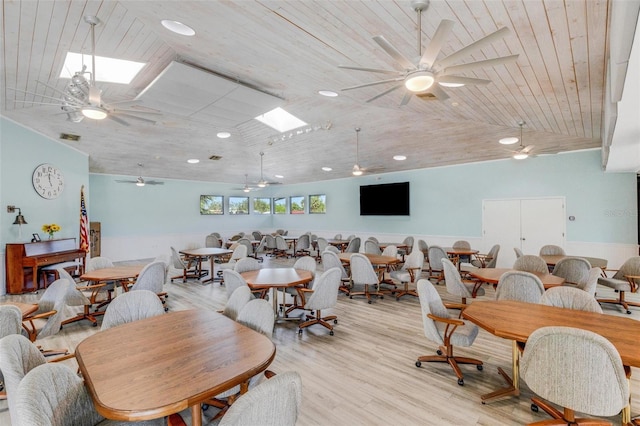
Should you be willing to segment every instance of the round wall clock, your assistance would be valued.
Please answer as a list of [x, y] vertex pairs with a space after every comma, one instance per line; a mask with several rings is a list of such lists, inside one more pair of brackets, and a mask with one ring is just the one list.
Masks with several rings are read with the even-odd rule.
[[38, 166], [33, 172], [32, 179], [33, 186], [36, 192], [42, 197], [46, 199], [53, 199], [58, 197], [62, 192], [64, 188], [64, 178], [61, 171], [56, 167], [50, 164], [45, 163]]

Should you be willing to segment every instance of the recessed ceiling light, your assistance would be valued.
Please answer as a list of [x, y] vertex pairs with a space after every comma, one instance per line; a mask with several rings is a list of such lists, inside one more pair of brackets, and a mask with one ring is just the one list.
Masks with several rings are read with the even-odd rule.
[[336, 92], [328, 90], [319, 90], [318, 93], [319, 94], [323, 96], [330, 97], [336, 97], [339, 95]]
[[283, 179], [285, 177], [282, 175], [277, 174], [275, 175], [274, 176], [274, 177], [279, 179]]
[[195, 35], [195, 31], [190, 27], [180, 22], [172, 20], [162, 20], [161, 23], [165, 28], [173, 32], [178, 34], [187, 36], [191, 36]]
[[499, 143], [505, 145], [509, 145], [517, 143], [520, 140], [516, 137], [506, 137], [508, 138], [503, 138], [499, 140]]
[[187, 162], [191, 164], [196, 164], [200, 162], [200, 160], [198, 159], [188, 159]]
[[332, 171], [332, 168], [330, 167], [325, 167], [327, 166], [323, 167], [322, 166], [322, 170], [326, 172]]
[[228, 138], [232, 135], [228, 132], [218, 132], [217, 135], [217, 137], [223, 139]]
[[397, 161], [402, 161], [406, 160], [407, 157], [404, 155], [395, 155], [394, 154], [393, 159]]
[[455, 107], [459, 106], [459, 103], [454, 101], [454, 102], [451, 103], [452, 106]]

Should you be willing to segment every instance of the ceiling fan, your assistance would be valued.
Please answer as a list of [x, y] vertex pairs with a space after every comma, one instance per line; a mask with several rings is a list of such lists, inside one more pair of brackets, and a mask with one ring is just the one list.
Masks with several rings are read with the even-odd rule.
[[526, 124], [523, 120], [518, 123], [520, 130], [520, 138], [510, 137], [500, 139], [499, 143], [509, 145], [507, 144], [512, 144], [520, 142], [518, 149], [514, 150], [507, 150], [512, 153], [512, 157], [517, 160], [522, 160], [532, 156], [532, 152], [535, 146], [531, 145], [523, 146], [523, 126]]
[[245, 182], [243, 187], [239, 188], [233, 188], [236, 190], [241, 190], [246, 193], [256, 191], [258, 191], [262, 189], [261, 187], [254, 187], [249, 185], [248, 180], [248, 174], [245, 174]]
[[280, 182], [272, 181], [268, 181], [264, 178], [263, 173], [263, 160], [264, 152], [261, 151], [259, 154], [260, 156], [260, 180], [256, 183], [255, 183], [259, 188], [263, 188], [272, 185], [277, 185], [282, 183]]
[[413, 61], [409, 59], [398, 50], [381, 35], [372, 38], [375, 42], [400, 65], [402, 71], [349, 66], [339, 66], [340, 68], [384, 74], [395, 75], [394, 78], [348, 87], [341, 90], [349, 90], [391, 83], [396, 83], [391, 87], [366, 101], [370, 102], [404, 86], [406, 91], [400, 105], [406, 105], [413, 95], [424, 97], [431, 95], [441, 100], [446, 100], [450, 96], [440, 87], [460, 87], [468, 84], [473, 85], [479, 85], [490, 84], [489, 80], [460, 76], [456, 74], [477, 68], [504, 64], [517, 60], [519, 55], [513, 55], [484, 60], [458, 65], [452, 65], [464, 56], [480, 49], [505, 36], [509, 33], [509, 29], [504, 27], [439, 60], [437, 58], [455, 22], [443, 18], [430, 42], [423, 53], [421, 43], [422, 30], [421, 25], [421, 13], [429, 6], [430, 0], [418, 0], [412, 2], [413, 9], [417, 12], [418, 34], [418, 58]]
[[361, 130], [361, 128], [357, 127], [355, 128], [356, 136], [356, 161], [352, 169], [352, 175], [357, 176], [361, 176], [365, 172], [370, 172], [375, 173], [384, 170], [384, 167], [366, 168], [360, 166], [359, 157], [359, 133]]
[[[156, 124], [155, 120], [135, 115], [144, 114], [161, 115], [159, 111], [155, 110], [134, 108], [128, 109], [117, 108], [113, 106], [117, 103], [121, 104], [134, 102], [132, 100], [116, 102], [110, 104], [104, 103], [101, 97], [102, 91], [96, 86], [95, 77], [95, 26], [101, 23], [100, 19], [92, 15], [87, 15], [82, 19], [91, 26], [91, 45], [92, 71], [88, 71], [85, 64], [81, 71], [76, 71], [63, 91], [40, 81], [36, 81], [57, 93], [62, 97], [53, 97], [16, 89], [12, 90], [48, 99], [57, 103], [48, 102], [16, 101], [35, 104], [60, 106], [70, 121], [79, 122], [86, 118], [97, 120], [108, 118], [127, 127], [129, 123], [119, 117], [125, 117], [138, 120], [152, 124]], [[89, 81], [84, 75], [89, 74]]]
[[[162, 185], [165, 183], [162, 181], [150, 180], [146, 180], [141, 176], [140, 176], [135, 180], [114, 180], [118, 183], [128, 183], [135, 184], [138, 186], [142, 187], [146, 185]], [[143, 167], [143, 163], [138, 163], [138, 165], [141, 169]]]

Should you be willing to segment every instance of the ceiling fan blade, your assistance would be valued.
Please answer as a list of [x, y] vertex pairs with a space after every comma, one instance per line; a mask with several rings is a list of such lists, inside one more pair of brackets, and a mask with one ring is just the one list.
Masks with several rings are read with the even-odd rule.
[[459, 76], [449, 75], [445, 75], [437, 77], [437, 82], [440, 83], [462, 84], [465, 85], [483, 85], [491, 83], [491, 80], [472, 78]]
[[130, 183], [134, 184], [138, 182], [137, 181], [127, 180], [115, 180], [115, 182], [120, 183]]
[[117, 113], [132, 113], [145, 114], [158, 115], [162, 115], [162, 112], [155, 110], [157, 111], [147, 111], [139, 109], [122, 109], [114, 108], [109, 110], [112, 112]]
[[361, 88], [366, 87], [393, 82], [400, 81], [404, 79], [403, 77], [399, 77], [401, 78], [396, 78], [392, 79], [382, 80], [375, 82], [362, 84], [341, 89], [343, 91]]
[[148, 180], [146, 180], [144, 181], [145, 185], [162, 185], [165, 183], [161, 181]]
[[396, 70], [388, 70], [369, 68], [363, 67], [359, 67], [345, 66], [339, 65], [338, 67], [343, 69], [347, 69], [361, 71], [379, 73], [392, 74], [397, 75], [402, 73]]
[[86, 105], [85, 101], [74, 96], [69, 93], [60, 90], [46, 83], [36, 80], [36, 82], [41, 84], [45, 86], [66, 97], [69, 97], [75, 100], [78, 104], [79, 105]]
[[523, 153], [529, 153], [533, 150], [535, 146], [533, 145], [529, 145], [520, 150]]
[[430, 93], [440, 100], [445, 100], [449, 98], [448, 94], [438, 85], [433, 84], [425, 93]]
[[108, 118], [120, 124], [125, 126], [129, 126], [129, 123], [117, 117], [112, 114], [107, 114], [107, 118]]
[[508, 27], [504, 27], [470, 44], [463, 48], [437, 62], [440, 68], [445, 68], [461, 59], [461, 58], [494, 42], [506, 36], [510, 31]]
[[399, 63], [404, 69], [413, 70], [418, 68], [393, 46], [382, 36], [376, 36], [372, 38], [382, 49]]
[[393, 91], [399, 89], [397, 88], [403, 87], [403, 84], [399, 84], [390, 88], [367, 100], [365, 101], [368, 103], [373, 101]]
[[[50, 103], [33, 101], [19, 100], [14, 100], [10, 102], [22, 103], [26, 103], [38, 105], [61, 106], [60, 107], [64, 106], [64, 104], [60, 103]], [[72, 108], [79, 109], [80, 107], [81, 106], [70, 105], [68, 106]]]
[[455, 23], [450, 20], [443, 19], [440, 23], [434, 35], [429, 44], [423, 53], [419, 63], [427, 68], [431, 68], [441, 50], [442, 47]]
[[519, 54], [502, 57], [479, 61], [453, 66], [446, 68], [439, 73], [442, 75], [446, 75], [462, 73], [466, 72], [466, 71], [480, 67], [488, 67], [500, 65], [515, 61], [518, 59], [519, 55]]
[[404, 105], [408, 104], [411, 99], [414, 93], [407, 91], [403, 97], [402, 102], [401, 100], [400, 106], [404, 106]]
[[145, 122], [154, 125], [156, 125], [158, 122], [154, 120], [142, 117], [137, 116], [129, 113], [113, 112], [115, 113], [109, 113], [110, 118], [111, 117], [115, 115], [116, 116], [127, 117], [125, 118], [133, 119]]
[[[60, 102], [64, 101], [62, 99], [45, 95], [35, 93], [35, 92], [26, 91], [19, 89], [12, 88], [8, 88], [8, 90], [12, 90], [18, 92], [30, 95], [37, 97], [46, 98], [51, 100], [55, 100]], [[67, 101], [70, 103], [77, 103], [78, 106], [82, 106], [84, 104], [78, 100], [74, 98], [73, 99], [75, 102]], [[14, 102], [30, 102], [28, 101], [22, 101], [14, 100]], [[38, 103], [36, 102], [31, 102], [34, 103]], [[48, 105], [52, 105], [54, 104], [50, 104]], [[62, 105], [61, 102], [60, 105]]]

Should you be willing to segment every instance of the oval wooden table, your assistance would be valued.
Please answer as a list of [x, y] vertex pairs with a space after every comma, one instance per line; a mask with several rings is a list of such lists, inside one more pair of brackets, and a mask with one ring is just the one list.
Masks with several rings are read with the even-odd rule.
[[[472, 293], [474, 297], [477, 290], [481, 285], [483, 283], [493, 284], [495, 289], [501, 276], [505, 273], [510, 271], [514, 271], [514, 269], [506, 268], [476, 268], [468, 271], [469, 275], [477, 279], [481, 283], [474, 287]], [[545, 290], [554, 287], [562, 285], [565, 281], [565, 279], [548, 273], [532, 273], [535, 275], [541, 280]]]
[[275, 357], [276, 348], [269, 338], [218, 313], [206, 310], [187, 310], [174, 312], [125, 324], [99, 332], [82, 341], [76, 348], [75, 354], [87, 387], [97, 410], [104, 417], [115, 420], [136, 421], [160, 418], [191, 408], [192, 425], [201, 426], [201, 403], [239, 384], [245, 392], [250, 378], [266, 369]]

